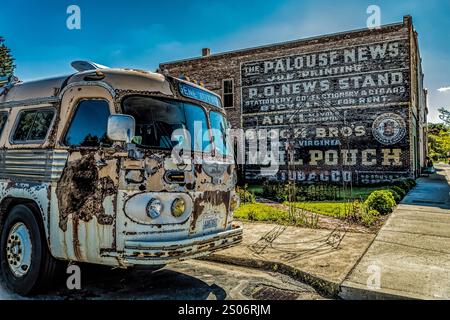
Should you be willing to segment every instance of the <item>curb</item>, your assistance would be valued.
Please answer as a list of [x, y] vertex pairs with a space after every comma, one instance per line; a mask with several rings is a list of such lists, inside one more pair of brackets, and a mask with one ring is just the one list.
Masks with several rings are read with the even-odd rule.
[[263, 260], [259, 259], [243, 258], [230, 257], [225, 255], [217, 254], [213, 254], [202, 258], [200, 260], [215, 262], [259, 269], [278, 273], [289, 276], [295, 280], [298, 280], [312, 287], [320, 294], [327, 298], [334, 298], [339, 300], [340, 284], [318, 277], [283, 263]]
[[408, 296], [403, 296], [394, 292], [373, 291], [358, 285], [345, 285], [324, 279], [282, 263], [258, 259], [230, 257], [225, 255], [214, 254], [206, 257], [199, 258], [199, 260], [208, 261], [258, 269], [274, 272], [288, 276], [295, 280], [300, 281], [314, 288], [320, 294], [326, 298], [345, 300], [419, 300], [423, 299], [422, 297]]
[[423, 300], [423, 297], [415, 296], [407, 296], [401, 295], [393, 291], [391, 292], [372, 290], [367, 289], [361, 285], [352, 283], [351, 285], [347, 284], [343, 284], [339, 293], [339, 297], [344, 300]]

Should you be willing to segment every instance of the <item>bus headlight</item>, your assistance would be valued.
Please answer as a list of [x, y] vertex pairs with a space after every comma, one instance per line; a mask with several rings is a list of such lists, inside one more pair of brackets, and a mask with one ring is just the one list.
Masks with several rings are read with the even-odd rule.
[[231, 199], [230, 203], [230, 207], [231, 211], [234, 211], [239, 207], [240, 201], [239, 197], [236, 195], [234, 195]]
[[162, 209], [162, 204], [160, 200], [158, 199], [153, 199], [149, 201], [149, 202], [146, 209], [147, 213], [147, 215], [153, 219], [155, 219], [160, 216]]
[[171, 212], [173, 216], [178, 218], [178, 217], [182, 216], [185, 212], [186, 206], [185, 200], [181, 198], [176, 198], [173, 202], [171, 208]]

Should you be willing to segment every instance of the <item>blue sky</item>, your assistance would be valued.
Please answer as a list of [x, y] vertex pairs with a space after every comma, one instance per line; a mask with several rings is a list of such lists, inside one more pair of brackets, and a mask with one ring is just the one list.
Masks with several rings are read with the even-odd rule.
[[[437, 89], [450, 87], [450, 0], [345, 1], [307, 0], [220, 0], [122, 1], [108, 1], [56, 0], [52, 1], [6, 0], [0, 13], [0, 35], [4, 36], [16, 59], [16, 73], [23, 81], [55, 75], [72, 73], [70, 62], [79, 59], [91, 60], [113, 67], [132, 67], [150, 70], [155, 70], [160, 62], [199, 56], [202, 47], [209, 47], [213, 52], [218, 52], [366, 27], [366, 8], [372, 4], [380, 6], [382, 24], [402, 21], [403, 15], [412, 15], [414, 24], [418, 32], [426, 83], [429, 92], [430, 122], [438, 122], [437, 107], [450, 106], [450, 88], [446, 91]], [[81, 30], [70, 30], [66, 28], [67, 6], [75, 4], [81, 8]]]

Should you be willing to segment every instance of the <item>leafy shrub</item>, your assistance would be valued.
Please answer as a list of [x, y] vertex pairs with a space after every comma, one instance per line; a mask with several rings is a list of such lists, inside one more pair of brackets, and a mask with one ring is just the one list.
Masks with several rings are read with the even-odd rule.
[[361, 202], [357, 200], [348, 204], [344, 218], [349, 219], [353, 221], [358, 222], [368, 227], [374, 224], [378, 219], [379, 213], [377, 210], [371, 209], [368, 206], [365, 202]]
[[416, 186], [416, 182], [414, 179], [408, 178], [409, 179], [404, 179], [396, 181], [393, 184], [393, 186], [396, 186], [404, 190], [405, 194], [409, 192], [410, 190]]
[[242, 188], [238, 187], [236, 189], [236, 193], [239, 195], [241, 203], [255, 203], [256, 201], [255, 195], [247, 190], [246, 191], [246, 187]]
[[288, 187], [280, 184], [281, 185], [278, 185], [275, 191], [275, 196], [276, 200], [280, 202], [288, 200]]
[[265, 183], [263, 187], [263, 196], [270, 199], [276, 200], [280, 202], [285, 201], [288, 199], [288, 186], [290, 185], [283, 183]]
[[402, 199], [398, 193], [395, 190], [391, 189], [386, 190], [390, 192], [391, 192], [392, 195], [396, 203], [396, 204], [400, 203], [401, 199]]
[[257, 215], [255, 211], [253, 210], [249, 210], [247, 213], [247, 219], [251, 221], [255, 221], [257, 217]]
[[379, 212], [376, 210], [370, 209], [368, 210], [363, 210], [360, 217], [361, 221], [364, 225], [369, 226], [373, 225], [376, 220], [377, 220], [377, 216], [379, 216]]
[[390, 186], [389, 189], [395, 191], [400, 197], [402, 199], [404, 198], [406, 194], [405, 190], [404, 190], [401, 188], [397, 186]]
[[356, 221], [358, 220], [362, 209], [362, 205], [360, 201], [358, 200], [354, 200], [356, 201], [345, 203], [345, 204], [343, 212], [340, 213], [340, 218], [344, 218]]
[[410, 189], [414, 188], [417, 184], [415, 180], [411, 178], [409, 178], [404, 181], [409, 185]]
[[266, 182], [263, 186], [263, 196], [267, 198], [275, 198], [276, 193], [277, 185], [276, 183], [272, 183]]
[[378, 211], [381, 214], [387, 214], [392, 212], [396, 204], [395, 200], [390, 190], [378, 190], [373, 192], [372, 192], [364, 203], [369, 209]]
[[409, 184], [404, 180], [397, 180], [399, 181], [395, 181], [393, 185], [398, 187], [404, 190], [406, 195], [407, 192], [408, 193], [411, 188]]

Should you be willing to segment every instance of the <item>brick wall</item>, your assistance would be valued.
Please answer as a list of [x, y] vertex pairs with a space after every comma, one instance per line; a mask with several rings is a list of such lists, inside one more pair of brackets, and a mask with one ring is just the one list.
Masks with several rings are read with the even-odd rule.
[[[222, 95], [223, 79], [234, 79], [234, 107], [227, 109], [227, 116], [234, 127], [253, 128], [276, 128], [288, 133], [281, 137], [282, 147], [289, 133], [295, 144], [295, 169], [287, 171], [287, 160], [283, 160], [277, 179], [286, 179], [290, 172], [291, 178], [301, 181], [339, 181], [350, 179], [356, 182], [377, 182], [414, 174], [414, 153], [418, 152], [412, 141], [417, 140], [416, 109], [424, 107], [417, 104], [417, 66], [420, 62], [417, 55], [411, 17], [405, 17], [402, 23], [385, 26], [376, 30], [363, 30], [283, 43], [161, 64], [159, 68], [174, 76], [182, 75], [204, 83], [206, 88]], [[247, 174], [248, 178], [258, 177], [259, 167], [248, 166]]]

